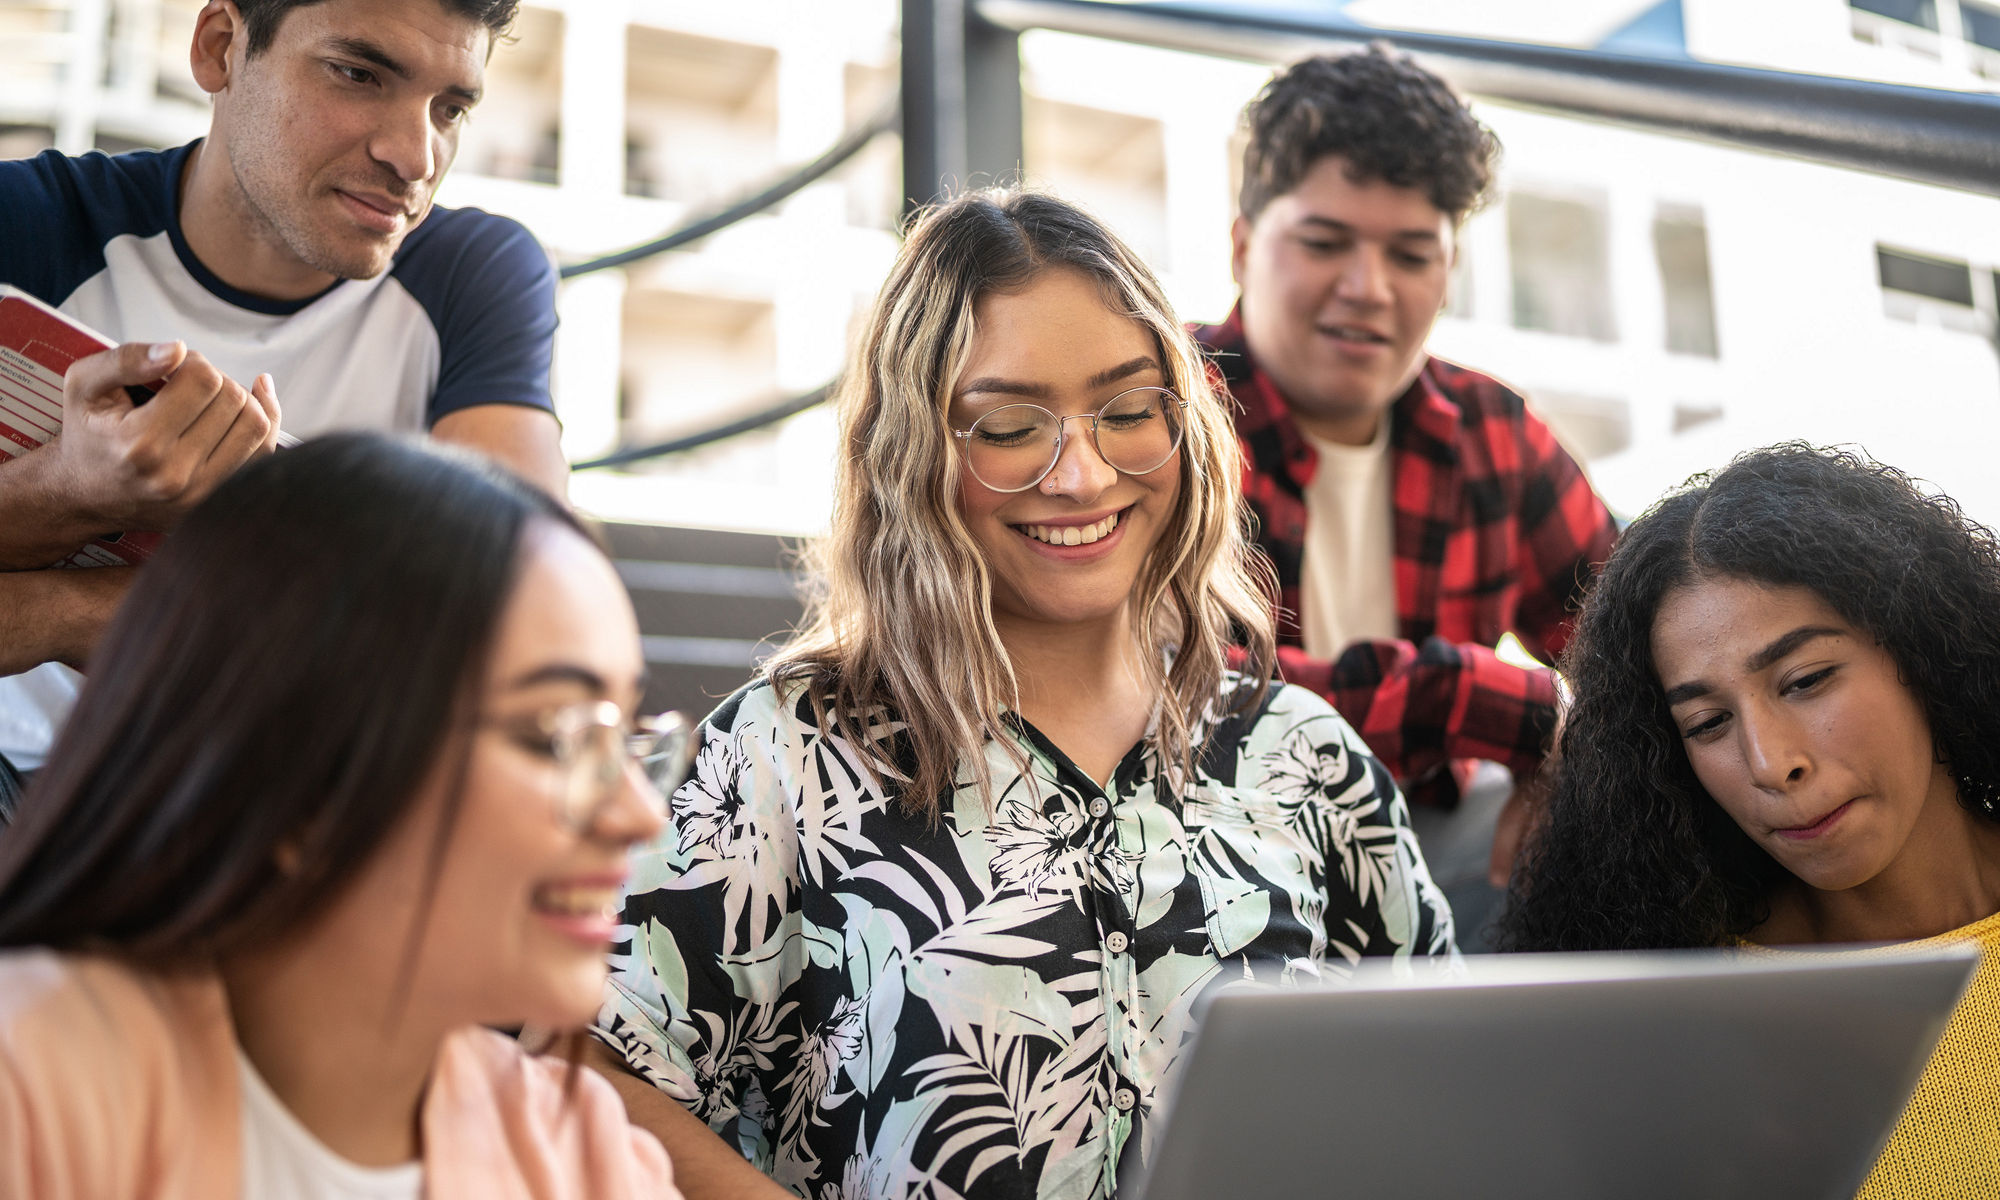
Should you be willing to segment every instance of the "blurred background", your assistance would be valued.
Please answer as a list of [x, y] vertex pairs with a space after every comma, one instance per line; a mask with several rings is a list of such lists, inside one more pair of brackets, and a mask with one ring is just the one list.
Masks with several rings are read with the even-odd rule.
[[[1620, 515], [1633, 516], [1666, 488], [1749, 447], [1789, 437], [1856, 444], [1954, 494], [1981, 519], [2000, 522], [2000, 202], [1995, 190], [1944, 186], [1655, 131], [1484, 94], [1447, 61], [1425, 61], [1466, 88], [1505, 146], [1498, 197], [1466, 226], [1452, 300], [1432, 348], [1510, 381], [1531, 397]], [[899, 30], [909, 0], [526, 0], [513, 40], [500, 46], [441, 200], [518, 217], [565, 264], [651, 240], [787, 174], [893, 106], [904, 76]], [[849, 336], [891, 262], [906, 191], [901, 140], [892, 127], [831, 173], [775, 206], [678, 249], [565, 281], [554, 390], [573, 460], [709, 429], [817, 389], [840, 370]], [[1021, 175], [1094, 209], [1158, 268], [1184, 320], [1218, 320], [1233, 303], [1228, 236], [1238, 172], [1238, 112], [1284, 54], [1225, 58], [1031, 28], [1018, 38]], [[1387, 37], [1489, 39], [1674, 63], [1719, 63], [1976, 93], [2000, 93], [2000, 0], [1266, 0], [1243, 11], [1358, 23]], [[197, 0], [0, 0], [0, 157], [180, 144], [205, 130], [208, 110], [186, 67]], [[797, 536], [822, 528], [828, 514], [834, 422], [824, 405], [700, 449], [576, 474], [577, 504], [616, 521]], [[773, 544], [691, 534], [671, 543], [627, 533], [628, 583], [750, 597], [735, 631], [712, 632], [659, 600], [649, 653], [712, 661], [715, 681], [741, 680], [740, 655], [794, 611]]]

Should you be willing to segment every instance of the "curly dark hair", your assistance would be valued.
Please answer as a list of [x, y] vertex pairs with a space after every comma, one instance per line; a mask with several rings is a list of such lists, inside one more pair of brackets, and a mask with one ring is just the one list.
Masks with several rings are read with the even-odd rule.
[[1960, 781], [1960, 803], [1983, 817], [2000, 776], [2000, 741], [1991, 725], [2000, 711], [2000, 543], [1947, 496], [1922, 494], [1905, 474], [1851, 452], [1790, 443], [1748, 453], [1658, 503], [1627, 530], [1589, 595], [1561, 662], [1574, 694], [1561, 741], [1561, 759], [1548, 804], [1517, 869], [1501, 923], [1500, 944], [1510, 950], [1636, 949], [1713, 946], [1748, 932], [1769, 917], [1769, 896], [1785, 870], [1746, 835], [1697, 782], [1655, 673], [1650, 643], [1656, 614], [1670, 592], [1705, 576], [1808, 589], [1887, 652], [1925, 712], [1937, 754]]
[[1447, 84], [1383, 41], [1362, 51], [1304, 59], [1276, 75], [1244, 110], [1249, 139], [1244, 155], [1239, 212], [1253, 222], [1271, 200], [1294, 189], [1318, 161], [1332, 154], [1345, 158], [1350, 179], [1421, 189], [1437, 208], [1458, 223], [1485, 202], [1500, 152], [1499, 141]]
[[[254, 57], [271, 45], [285, 16], [295, 9], [323, 2], [327, 0], [236, 0], [238, 10], [243, 20], [247, 37], [246, 55]], [[507, 37], [518, 14], [519, 0], [437, 0], [448, 13], [477, 21], [487, 28], [495, 42]]]

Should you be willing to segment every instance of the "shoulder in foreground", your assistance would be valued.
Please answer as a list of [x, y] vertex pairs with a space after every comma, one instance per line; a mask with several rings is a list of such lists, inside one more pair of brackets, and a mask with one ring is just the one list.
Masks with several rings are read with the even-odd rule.
[[210, 971], [163, 973], [138, 968], [112, 957], [33, 948], [0, 952], [0, 1074], [13, 1074], [24, 1080], [57, 1079], [80, 1095], [97, 1086], [110, 1086], [118, 1096], [116, 1107], [143, 1106], [149, 1098], [136, 1083], [208, 1078], [214, 1062], [227, 1061], [234, 1038], [221, 981]]
[[34, 186], [73, 192], [88, 198], [108, 197], [134, 187], [149, 192], [158, 190], [186, 147], [169, 150], [143, 150], [113, 156], [98, 150], [72, 156], [52, 148], [29, 158], [0, 160], [0, 178], [10, 189]]
[[[427, 1149], [426, 1159], [439, 1169], [449, 1169], [462, 1188], [479, 1182], [492, 1188], [482, 1194], [571, 1195], [567, 1188], [519, 1187], [530, 1180], [591, 1179], [605, 1195], [677, 1197], [666, 1154], [654, 1136], [633, 1126], [613, 1086], [591, 1069], [556, 1057], [528, 1055], [512, 1038], [483, 1028], [470, 1027], [453, 1032], [442, 1048], [425, 1101], [425, 1128], [440, 1135]], [[492, 1155], [496, 1142], [511, 1143], [512, 1154]]]
[[170, 1022], [176, 1010], [198, 1008], [220, 996], [220, 985], [211, 974], [166, 975], [139, 969], [117, 959], [100, 955], [61, 952], [39, 947], [0, 951], [0, 1027], [11, 1038], [23, 1023], [53, 1022], [82, 1031], [88, 1026], [125, 1029], [143, 1013], [151, 1012]]
[[489, 1092], [503, 1107], [524, 1109], [542, 1117], [556, 1117], [571, 1102], [572, 1088], [587, 1104], [601, 1105], [604, 1099], [597, 1089], [610, 1086], [590, 1069], [571, 1064], [555, 1053], [531, 1054], [514, 1038], [484, 1027], [468, 1026], [455, 1031], [443, 1042], [436, 1073], [440, 1085], [465, 1084]]
[[113, 156], [97, 152], [74, 157], [51, 150], [30, 159], [0, 161], [0, 281], [14, 284], [50, 304], [61, 305], [78, 285], [104, 268], [103, 247], [124, 235], [145, 238], [162, 233], [170, 225], [171, 176], [187, 153], [184, 147], [171, 151], [149, 151]]
[[71, 957], [42, 948], [13, 949], [0, 954], [0, 1037], [26, 1015], [51, 1005], [60, 1007], [81, 989]]

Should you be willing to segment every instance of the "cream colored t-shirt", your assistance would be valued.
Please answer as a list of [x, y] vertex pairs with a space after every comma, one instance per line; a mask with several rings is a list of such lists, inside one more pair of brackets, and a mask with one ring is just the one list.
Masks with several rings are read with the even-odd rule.
[[1393, 564], [1393, 521], [1389, 421], [1385, 416], [1372, 443], [1358, 448], [1306, 435], [1318, 454], [1317, 470], [1305, 494], [1307, 525], [1301, 573], [1301, 626], [1305, 651], [1314, 657], [1335, 658], [1348, 643], [1363, 638], [1396, 638], [1398, 631]]

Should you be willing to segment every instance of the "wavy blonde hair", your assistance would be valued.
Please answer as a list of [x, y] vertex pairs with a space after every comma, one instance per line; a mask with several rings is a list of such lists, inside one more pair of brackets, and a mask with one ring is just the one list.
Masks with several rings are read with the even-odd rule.
[[[774, 687], [803, 681], [818, 724], [856, 743], [880, 779], [908, 780], [899, 807], [936, 823], [961, 763], [971, 759], [984, 797], [992, 794], [981, 746], [989, 736], [1011, 745], [1002, 713], [1018, 704], [1018, 681], [992, 618], [992, 577], [958, 510], [959, 462], [946, 415], [975, 336], [975, 306], [987, 294], [1017, 292], [1049, 270], [1076, 270], [1097, 283], [1108, 304], [1153, 334], [1169, 388], [1188, 402], [1180, 494], [1134, 586], [1134, 616], [1149, 684], [1164, 698], [1153, 736], [1160, 760], [1177, 779], [1188, 777], [1199, 739], [1221, 711], [1255, 705], [1267, 689], [1274, 644], [1269, 567], [1249, 549], [1240, 508], [1241, 458], [1233, 424], [1203, 359], [1149, 269], [1110, 231], [1074, 205], [1034, 191], [992, 190], [965, 194], [916, 214], [840, 388], [841, 456], [831, 530], [805, 553], [816, 582], [799, 635], [765, 668]], [[1223, 702], [1221, 691], [1232, 639], [1246, 647], [1245, 672], [1258, 682]], [[881, 719], [886, 708], [908, 731], [903, 749]]]

